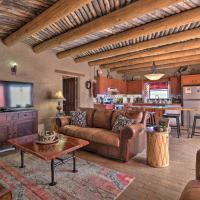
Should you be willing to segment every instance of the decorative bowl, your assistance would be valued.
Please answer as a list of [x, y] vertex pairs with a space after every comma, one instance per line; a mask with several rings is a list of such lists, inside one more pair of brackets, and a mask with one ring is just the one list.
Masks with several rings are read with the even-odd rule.
[[51, 143], [55, 142], [56, 136], [56, 132], [54, 131], [47, 131], [43, 132], [39, 132], [38, 135], [38, 141], [42, 143]]

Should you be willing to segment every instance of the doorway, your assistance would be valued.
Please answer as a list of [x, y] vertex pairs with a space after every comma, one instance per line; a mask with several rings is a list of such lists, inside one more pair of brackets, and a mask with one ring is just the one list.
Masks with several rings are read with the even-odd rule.
[[67, 116], [68, 115], [70, 114], [70, 111], [74, 111], [77, 110], [78, 104], [78, 78], [76, 77], [71, 77], [67, 78], [63, 78], [63, 93], [65, 100], [63, 103], [63, 110]]

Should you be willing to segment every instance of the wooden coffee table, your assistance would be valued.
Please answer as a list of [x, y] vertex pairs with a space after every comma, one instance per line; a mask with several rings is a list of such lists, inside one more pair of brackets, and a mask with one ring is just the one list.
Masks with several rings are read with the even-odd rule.
[[[37, 135], [28, 135], [30, 136], [25, 136], [8, 140], [8, 142], [20, 150], [21, 158], [21, 168], [24, 168], [24, 153], [29, 153], [33, 155], [46, 161], [51, 161], [51, 183], [48, 185], [52, 186], [56, 185], [56, 183], [54, 179], [55, 168], [59, 165], [63, 164], [72, 159], [73, 161], [73, 168], [72, 172], [75, 173], [77, 172], [76, 167], [76, 158], [75, 151], [89, 144], [89, 142], [85, 140], [80, 139], [68, 136], [62, 135], [59, 136], [59, 142], [52, 144], [38, 144], [36, 143]], [[62, 158], [60, 157], [67, 154], [72, 154], [66, 158]], [[56, 162], [54, 161], [57, 160]]]

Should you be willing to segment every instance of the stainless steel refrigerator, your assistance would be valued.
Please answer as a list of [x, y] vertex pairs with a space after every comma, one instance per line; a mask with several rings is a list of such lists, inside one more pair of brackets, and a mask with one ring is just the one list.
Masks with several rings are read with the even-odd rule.
[[[190, 126], [192, 126], [194, 117], [194, 114], [200, 114], [200, 85], [198, 86], [184, 86], [183, 89], [183, 106], [185, 107], [194, 108], [197, 110], [190, 112]], [[184, 111], [184, 126], [187, 126], [188, 121], [187, 116], [187, 111]], [[197, 122], [196, 126], [199, 127], [200, 127], [200, 120], [197, 120]]]

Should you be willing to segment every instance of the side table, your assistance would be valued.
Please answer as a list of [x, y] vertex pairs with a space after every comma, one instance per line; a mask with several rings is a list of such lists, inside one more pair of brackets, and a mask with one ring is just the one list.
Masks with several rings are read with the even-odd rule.
[[0, 200], [12, 200], [12, 195], [11, 191], [7, 189], [1, 185], [0, 186]]
[[169, 166], [169, 136], [168, 132], [157, 132], [152, 130], [148, 130], [147, 128], [147, 164], [153, 167], [165, 167]]

